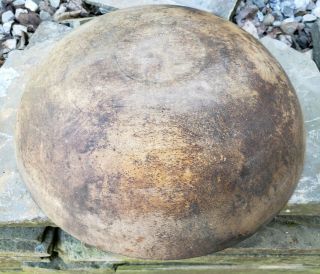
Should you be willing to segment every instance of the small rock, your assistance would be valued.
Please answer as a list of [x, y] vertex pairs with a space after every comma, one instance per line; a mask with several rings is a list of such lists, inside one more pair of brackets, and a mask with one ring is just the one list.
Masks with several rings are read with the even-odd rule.
[[66, 12], [67, 8], [65, 5], [66, 4], [61, 4], [59, 8], [59, 10], [58, 8], [54, 14], [54, 19], [55, 21], [57, 17], [60, 17], [58, 16]]
[[22, 13], [21, 13], [17, 19], [19, 22], [21, 24], [27, 27], [28, 29], [28, 31], [34, 32], [36, 28], [37, 28], [41, 21], [39, 16], [37, 13], [33, 12], [29, 12], [28, 14]]
[[12, 20], [14, 20], [15, 17], [12, 11], [10, 10], [7, 11], [3, 13], [2, 14], [2, 23], [4, 23], [8, 22]]
[[305, 49], [308, 48], [309, 44], [309, 40], [306, 34], [305, 33], [301, 33], [296, 39], [296, 41], [301, 49]]
[[252, 1], [254, 5], [255, 5], [260, 9], [264, 8], [265, 4], [264, 0], [254, 0]]
[[45, 1], [40, 1], [39, 3], [39, 7], [41, 11], [45, 11], [48, 12], [51, 16], [55, 13], [56, 9], [51, 6], [49, 2], [49, 0], [43, 0]]
[[258, 11], [258, 7], [254, 5], [248, 5], [239, 11], [235, 18], [238, 25], [242, 25], [240, 24], [245, 20], [250, 19], [248, 20], [253, 20], [256, 15]]
[[[314, 10], [313, 8], [312, 14], [319, 18], [320, 18], [320, 6], [318, 8], [317, 6]], [[318, 1], [319, 2], [320, 4], [320, 1]]]
[[257, 29], [251, 20], [246, 20], [243, 26], [242, 25], [242, 29], [243, 29], [249, 33], [256, 38], [259, 39], [258, 33]]
[[311, 33], [313, 41], [313, 59], [315, 62], [319, 70], [320, 70], [320, 20], [317, 20], [313, 25], [311, 31]]
[[51, 20], [51, 16], [49, 12], [42, 10], [41, 10], [39, 15], [41, 20], [42, 21], [46, 21]]
[[294, 4], [297, 11], [306, 11], [307, 7], [311, 1], [312, 0], [294, 0]]
[[283, 20], [283, 16], [280, 10], [273, 10], [272, 14], [275, 18], [276, 20], [281, 21]]
[[275, 27], [280, 27], [281, 25], [281, 21], [274, 21], [272, 25]]
[[278, 0], [269, 0], [269, 4], [271, 8], [272, 9], [276, 11], [276, 10], [280, 10], [280, 3], [282, 3]]
[[274, 23], [275, 19], [273, 15], [271, 14], [267, 14], [264, 18], [263, 23], [265, 24], [263, 25], [270, 26]]
[[294, 16], [294, 21], [299, 22], [300, 22], [304, 19], [303, 18], [302, 16], [296, 16], [295, 18]]
[[273, 26], [268, 26], [267, 31], [269, 33], [273, 31]]
[[79, 11], [74, 11], [66, 12], [55, 14], [53, 18], [54, 18], [54, 20], [59, 22], [64, 20], [73, 19], [71, 18], [76, 18], [80, 17], [82, 13], [81, 10], [77, 10]]
[[262, 22], [264, 20], [264, 16], [262, 12], [260, 11], [257, 12], [257, 17], [260, 22]]
[[17, 0], [13, 1], [13, 4], [15, 7], [20, 6], [24, 6], [25, 4], [25, 0]]
[[303, 16], [303, 22], [312, 22], [316, 21], [317, 17], [315, 15], [311, 14], [307, 14]]
[[12, 35], [17, 36], [22, 36], [23, 34], [24, 33], [22, 32], [27, 33], [27, 28], [26, 26], [14, 24], [12, 30]]
[[66, 3], [66, 7], [68, 11], [78, 11], [80, 10], [83, 15], [87, 15], [88, 13], [88, 11], [87, 10], [83, 8], [82, 4], [82, 0], [70, 0]]
[[2, 46], [8, 49], [8, 50], [12, 50], [16, 49], [17, 43], [16, 39], [7, 39], [6, 41], [2, 43]]
[[60, 0], [50, 0], [50, 5], [55, 8], [58, 8], [60, 4]]
[[0, 34], [4, 34], [5, 32], [3, 28], [3, 25], [0, 24]]
[[18, 18], [21, 13], [28, 13], [28, 10], [19, 8], [17, 10], [16, 8], [15, 14], [15, 18]]
[[281, 2], [281, 10], [283, 14], [287, 17], [293, 17], [294, 15], [295, 6], [293, 2], [289, 1], [283, 1], [285, 2]]
[[26, 0], [25, 5], [25, 7], [31, 11], [35, 12], [38, 8], [38, 6], [34, 1], [30, 0]]
[[292, 18], [288, 18], [284, 19], [282, 23], [293, 22], [297, 21], [294, 19], [296, 18], [290, 17]]
[[290, 34], [292, 34], [297, 30], [299, 23], [294, 21], [292, 22], [287, 22], [283, 21], [280, 27], [282, 31], [286, 34], [292, 35]]
[[14, 23], [13, 19], [12, 21], [7, 22], [3, 24], [3, 28], [4, 32], [5, 33], [9, 34], [11, 30], [12, 24]]
[[311, 2], [307, 5], [306, 10], [310, 11], [314, 9], [316, 6], [316, 5], [313, 1], [309, 1]]

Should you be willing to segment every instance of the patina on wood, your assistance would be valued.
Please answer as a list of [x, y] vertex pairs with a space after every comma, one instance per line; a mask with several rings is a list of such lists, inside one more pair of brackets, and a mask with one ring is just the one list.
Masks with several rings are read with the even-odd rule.
[[205, 12], [174, 6], [146, 6], [113, 12], [95, 19], [69, 34], [57, 44], [51, 55], [38, 66], [25, 90], [18, 115], [16, 138], [17, 159], [20, 171], [36, 202], [55, 223], [71, 234], [87, 243], [108, 251], [134, 257], [158, 259], [176, 259], [204, 255], [227, 247], [254, 233], [261, 225], [269, 221], [287, 202], [295, 187], [302, 168], [304, 147], [302, 116], [295, 91], [278, 63], [255, 39], [231, 23]]

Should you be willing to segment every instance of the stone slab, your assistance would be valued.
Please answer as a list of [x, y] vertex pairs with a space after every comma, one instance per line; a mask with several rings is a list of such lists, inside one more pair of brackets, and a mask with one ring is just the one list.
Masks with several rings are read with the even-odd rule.
[[319, 19], [313, 24], [311, 32], [313, 41], [313, 59], [317, 65], [317, 66], [320, 71], [320, 19]]
[[[167, 261], [167, 264], [171, 264], [174, 262], [192, 263], [205, 261], [209, 264], [216, 264], [215, 258], [218, 256], [250, 255], [259, 254], [260, 256], [293, 254], [307, 254], [320, 256], [320, 217], [292, 216], [282, 216], [274, 218], [274, 220], [260, 229], [257, 233], [233, 247], [214, 254], [202, 257], [183, 260], [171, 261]], [[83, 243], [61, 230], [59, 236], [59, 242], [55, 249], [64, 262], [84, 262], [88, 261], [105, 262], [116, 264], [126, 263], [127, 264], [151, 264], [160, 261], [143, 260], [130, 258], [98, 250]]]
[[290, 205], [301, 204], [307, 204], [320, 203], [320, 117], [320, 73], [315, 63], [304, 54], [299, 52], [279, 41], [265, 36], [261, 41], [264, 45], [279, 62], [284, 69], [292, 83], [298, 95], [303, 112], [306, 135], [306, 149], [304, 170], [297, 187], [289, 202]]
[[[308, 273], [312, 270], [320, 269], [320, 216], [282, 216], [277, 217], [251, 237], [231, 248], [206, 256], [182, 260], [164, 261], [158, 261], [135, 259], [116, 255], [98, 250], [83, 243], [57, 228], [23, 228], [19, 227], [5, 228], [0, 228], [0, 273], [4, 269], [9, 270], [22, 271], [18, 273], [51, 273], [57, 270], [61, 273], [114, 273], [114, 271], [121, 273], [128, 273], [142, 271], [149, 273], [186, 273], [201, 273], [205, 268], [206, 273], [217, 273], [235, 271], [231, 273], [261, 273], [265, 269], [267, 273], [273, 273], [269, 270], [278, 270], [274, 273], [282, 273], [286, 270], [290, 273]], [[48, 261], [48, 255], [53, 255]], [[11, 244], [6, 245], [6, 241]], [[54, 245], [54, 249], [49, 248]]]
[[22, 260], [29, 260], [34, 261], [34, 257], [37, 258], [47, 257], [51, 256], [52, 247], [52, 243], [54, 236], [54, 228], [34, 227], [0, 227], [0, 259], [5, 257], [10, 258], [14, 257], [15, 258], [22, 257], [21, 261]]
[[[54, 45], [54, 42], [63, 36], [70, 28], [51, 22], [44, 22], [33, 36], [31, 40], [31, 44], [37, 44], [23, 51], [16, 51], [12, 52], [6, 62], [0, 69], [0, 225], [10, 225], [14, 224], [33, 225], [43, 225], [51, 223], [44, 214], [33, 201], [23, 182], [18, 172], [14, 155], [14, 130], [17, 110], [22, 92], [27, 81], [27, 74], [41, 59], [47, 56]], [[38, 34], [42, 30], [48, 31], [50, 28], [50, 35], [42, 34]]]
[[110, 8], [110, 7], [119, 9], [131, 7], [135, 6], [148, 5], [153, 5], [164, 4], [184, 6], [206, 11], [210, 12], [226, 19], [230, 20], [234, 12], [239, 0], [178, 0], [119, 0], [84, 0], [86, 3], [104, 8]]

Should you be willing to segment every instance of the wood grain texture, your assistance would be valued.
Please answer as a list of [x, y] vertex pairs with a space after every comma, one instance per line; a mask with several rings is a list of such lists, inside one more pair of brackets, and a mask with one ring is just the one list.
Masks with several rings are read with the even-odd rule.
[[117, 11], [95, 19], [68, 35], [57, 44], [50, 57], [38, 66], [25, 90], [18, 115], [16, 134], [16, 151], [20, 171], [38, 205], [59, 226], [82, 241], [108, 251], [134, 257], [158, 259], [175, 259], [199, 256], [223, 249], [249, 236], [281, 210], [293, 192], [300, 174], [303, 162], [304, 142], [302, 117], [296, 94], [281, 67], [257, 41], [231, 23], [205, 12], [174, 6], [146, 6]]

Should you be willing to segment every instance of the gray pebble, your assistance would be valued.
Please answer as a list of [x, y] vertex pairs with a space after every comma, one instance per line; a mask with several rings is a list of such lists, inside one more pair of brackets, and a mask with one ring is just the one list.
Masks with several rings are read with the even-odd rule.
[[52, 18], [49, 12], [41, 10], [39, 15], [41, 20], [43, 21], [47, 21], [52, 19]]
[[289, 1], [285, 1], [281, 3], [281, 10], [285, 17], [293, 17], [294, 15], [295, 6], [293, 2]]
[[286, 22], [284, 21], [282, 22], [280, 27], [282, 31], [286, 34], [287, 34], [291, 35], [292, 34], [297, 30], [299, 23], [294, 21], [292, 22]]
[[[263, 23], [265, 24], [263, 25], [269, 26], [273, 24], [275, 20], [274, 16], [271, 14], [267, 14], [264, 18]], [[281, 23], [282, 22], [280, 22], [279, 27]]]
[[253, 3], [254, 4], [260, 9], [264, 8], [265, 4], [264, 0], [254, 0], [252, 1]]
[[55, 8], [58, 8], [60, 4], [60, 0], [50, 0], [50, 5]]
[[2, 14], [2, 23], [6, 23], [12, 20], [14, 20], [15, 17], [12, 11], [10, 10], [7, 11], [3, 13]]
[[305, 14], [303, 17], [303, 22], [312, 22], [316, 21], [317, 17], [315, 15], [311, 14]]

